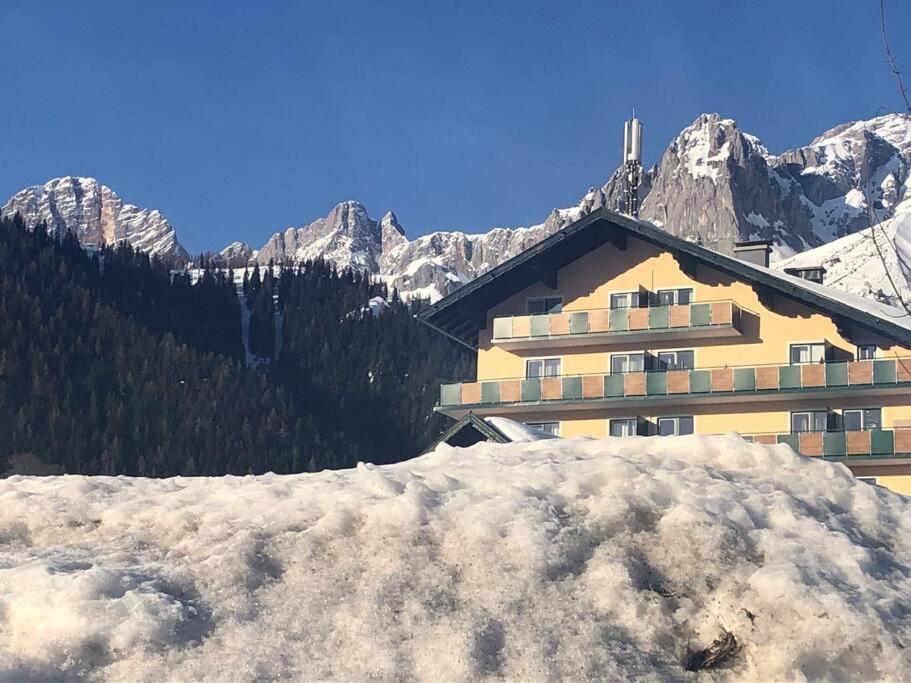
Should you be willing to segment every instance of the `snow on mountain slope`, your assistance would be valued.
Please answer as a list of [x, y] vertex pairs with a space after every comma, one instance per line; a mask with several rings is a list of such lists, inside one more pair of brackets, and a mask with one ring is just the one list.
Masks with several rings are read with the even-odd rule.
[[51, 180], [44, 184], [25, 188], [9, 199], [0, 211], [2, 215], [11, 216], [18, 212], [30, 229], [44, 221], [50, 231], [67, 230], [73, 232], [82, 244], [112, 245], [124, 240], [143, 252], [169, 259], [179, 264], [187, 263], [188, 253], [178, 241], [174, 228], [158, 210], [142, 209], [124, 202], [114, 191], [91, 178], [64, 177]]
[[443, 445], [430, 455], [396, 465], [292, 476], [150, 479], [68, 476], [0, 479], [0, 680], [73, 679], [149, 681], [350, 680], [473, 680], [487, 676], [519, 680], [695, 680], [683, 667], [689, 649], [704, 648], [727, 629], [741, 647], [717, 674], [736, 680], [903, 680], [911, 666], [911, 575], [911, 500], [855, 479], [845, 467], [797, 456], [786, 446], [755, 446], [734, 436], [563, 440], [455, 449]]

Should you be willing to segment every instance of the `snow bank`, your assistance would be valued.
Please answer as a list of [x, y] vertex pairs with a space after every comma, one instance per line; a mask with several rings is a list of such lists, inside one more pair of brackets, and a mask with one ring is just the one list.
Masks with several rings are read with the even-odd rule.
[[455, 449], [445, 446], [424, 457], [398, 465], [310, 475], [149, 480], [96, 477], [14, 478], [0, 481], [0, 679], [83, 677], [121, 680], [382, 679], [465, 680], [490, 675], [521, 679], [678, 679], [692, 676], [681, 665], [689, 648], [705, 647], [727, 629], [742, 646], [721, 676], [760, 680], [818, 678], [904, 679], [911, 664], [911, 505], [908, 499], [853, 479], [846, 468], [796, 456], [786, 447], [751, 445], [735, 436], [552, 441]]

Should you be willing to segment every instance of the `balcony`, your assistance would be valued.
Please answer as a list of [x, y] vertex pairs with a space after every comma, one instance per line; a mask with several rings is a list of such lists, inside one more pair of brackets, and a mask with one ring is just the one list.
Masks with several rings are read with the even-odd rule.
[[770, 444], [788, 444], [794, 450], [802, 455], [837, 460], [867, 460], [897, 458], [911, 458], [911, 429], [906, 428], [859, 431], [837, 431], [743, 435], [744, 438], [755, 443]]
[[824, 393], [827, 399], [864, 395], [876, 396], [904, 394], [911, 388], [911, 358], [839, 361], [818, 364], [746, 366], [615, 374], [571, 375], [538, 378], [508, 379], [442, 385], [438, 411], [458, 418], [470, 410], [482, 414], [506, 414], [544, 406], [550, 411], [607, 408], [615, 404], [633, 403], [637, 406], [687, 405], [786, 400]]
[[543, 345], [570, 347], [616, 343], [628, 343], [657, 338], [668, 340], [702, 338], [735, 337], [741, 335], [742, 309], [732, 301], [715, 301], [686, 304], [637, 308], [597, 309], [546, 314], [498, 317], [493, 320], [493, 343], [509, 349], [539, 348]]

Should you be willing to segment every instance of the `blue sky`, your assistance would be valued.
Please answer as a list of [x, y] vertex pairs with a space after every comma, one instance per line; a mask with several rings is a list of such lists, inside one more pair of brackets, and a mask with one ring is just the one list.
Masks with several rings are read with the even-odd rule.
[[[0, 65], [4, 97], [0, 113], [0, 196], [60, 175], [89, 175], [112, 187], [127, 201], [164, 212], [190, 251], [219, 248], [238, 238], [259, 246], [271, 232], [322, 217], [338, 201], [358, 198], [375, 218], [394, 208], [410, 237], [439, 229], [485, 230], [494, 225], [523, 225], [541, 221], [551, 208], [573, 204], [588, 187], [604, 182], [618, 163], [623, 120], [634, 105], [645, 122], [645, 161], [654, 162], [674, 135], [703, 111], [718, 111], [758, 136], [773, 152], [804, 143], [830, 126], [900, 107], [892, 78], [884, 65], [878, 26], [878, 4], [872, 0], [733, 3], [703, 2], [562, 2], [358, 3], [344, 2], [29, 2], [0, 4], [5, 50]], [[911, 27], [911, 3], [888, 0], [887, 10], [895, 51], [911, 82], [911, 49], [902, 37]]]

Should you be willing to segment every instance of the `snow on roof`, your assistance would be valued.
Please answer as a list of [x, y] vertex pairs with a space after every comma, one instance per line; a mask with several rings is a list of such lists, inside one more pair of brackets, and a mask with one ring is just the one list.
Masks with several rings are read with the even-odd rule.
[[519, 680], [688, 680], [683, 661], [688, 648], [704, 648], [728, 629], [741, 648], [724, 664], [723, 677], [741, 680], [904, 679], [909, 669], [911, 576], [911, 500], [855, 479], [844, 466], [796, 456], [787, 446], [755, 446], [733, 436], [558, 440], [447, 449], [396, 465], [287, 476], [147, 479], [120, 477], [14, 477], [0, 480], [0, 538], [5, 539], [0, 573], [0, 679], [185, 680], [472, 680], [486, 677]]
[[485, 422], [497, 429], [512, 442], [520, 443], [559, 438], [558, 436], [548, 434], [541, 430], [513, 420], [508, 418], [498, 417], [485, 417]]

